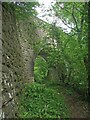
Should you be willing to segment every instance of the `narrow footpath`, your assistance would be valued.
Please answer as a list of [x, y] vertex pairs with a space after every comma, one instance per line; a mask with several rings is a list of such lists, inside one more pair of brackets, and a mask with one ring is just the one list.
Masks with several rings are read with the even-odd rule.
[[62, 85], [54, 85], [56, 86], [52, 85], [51, 84], [51, 88], [55, 90], [56, 89], [58, 93], [59, 94], [64, 96], [65, 100], [66, 103], [68, 108], [69, 108], [70, 118], [87, 118], [88, 114], [88, 102], [83, 99], [82, 96], [70, 88], [68, 87], [66, 87]]

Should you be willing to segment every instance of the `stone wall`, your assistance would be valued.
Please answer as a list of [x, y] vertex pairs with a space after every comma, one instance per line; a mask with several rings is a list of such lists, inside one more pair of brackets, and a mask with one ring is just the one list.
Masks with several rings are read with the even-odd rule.
[[38, 34], [37, 33], [34, 21], [32, 17], [29, 18], [24, 20], [22, 20], [18, 21], [17, 24], [18, 29], [19, 39], [20, 42], [23, 55], [24, 64], [25, 66], [26, 78], [26, 82], [33, 82], [34, 80], [34, 63], [36, 56], [36, 51], [34, 51], [34, 45], [37, 41], [39, 38]]
[[60, 80], [57, 69], [53, 67], [50, 67], [48, 71], [47, 78], [48, 81], [52, 81], [50, 82], [57, 84], [55, 83], [59, 84], [60, 82]]
[[[39, 23], [32, 18], [31, 18], [24, 20], [16, 21], [15, 16], [14, 9], [12, 4], [9, 5], [8, 3], [2, 3], [2, 20], [0, 19], [2, 22], [2, 42], [0, 38], [0, 43], [2, 50], [0, 48], [0, 54], [2, 57], [2, 59], [0, 62], [2, 63], [2, 67], [0, 67], [0, 72], [2, 72], [2, 118], [13, 118], [18, 117], [18, 112], [17, 108], [18, 104], [18, 97], [22, 90], [24, 84], [28, 82], [33, 82], [34, 80], [34, 63], [37, 56], [41, 48], [40, 47], [39, 49], [37, 45], [37, 50], [33, 48], [35, 44], [36, 46], [39, 41], [40, 43], [41, 36], [42, 38], [44, 33], [42, 30], [38, 29], [35, 23], [37, 24]], [[2, 51], [2, 55], [1, 55], [1, 51]]]
[[[0, 88], [1, 90], [2, 88], [2, 83], [1, 85], [2, 79], [2, 5], [0, 3]], [[1, 117], [2, 111], [2, 94], [0, 89], [0, 118]]]
[[[2, 117], [9, 118], [13, 118], [18, 117], [17, 112], [18, 99], [17, 99], [20, 92], [21, 92], [23, 85], [22, 87], [24, 80], [24, 67], [22, 54], [21, 49], [20, 43], [18, 39], [16, 23], [15, 19], [14, 10], [13, 6], [12, 6], [2, 3], [2, 49], [3, 47], [2, 54], [3, 54], [2, 57], [2, 100]], [[1, 43], [1, 39], [0, 41]]]

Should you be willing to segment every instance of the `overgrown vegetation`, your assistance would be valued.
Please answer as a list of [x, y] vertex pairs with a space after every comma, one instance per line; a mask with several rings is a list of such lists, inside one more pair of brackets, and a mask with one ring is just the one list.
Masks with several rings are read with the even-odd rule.
[[[36, 13], [34, 9], [35, 5], [39, 5], [35, 3], [15, 3], [14, 6], [17, 20], [21, 20], [28, 19], [32, 16], [32, 29], [34, 25], [34, 32], [38, 27], [38, 29], [42, 29], [45, 34], [41, 38], [34, 41], [34, 37], [32, 38], [32, 42], [30, 38], [30, 43], [34, 52], [36, 56], [36, 58], [34, 62], [34, 73], [35, 81], [36, 83], [29, 85], [25, 85], [23, 92], [20, 97], [19, 109], [20, 117], [23, 118], [60, 118], [69, 117], [68, 112], [65, 101], [64, 102], [64, 97], [62, 94], [58, 94], [57, 90], [52, 90], [52, 88], [56, 89], [58, 88], [54, 86], [58, 84], [60, 87], [63, 84], [68, 86], [69, 88], [74, 89], [71, 91], [66, 91], [68, 96], [68, 94], [73, 94], [73, 90], [75, 90], [81, 94], [85, 97], [86, 97], [88, 88], [88, 83], [87, 79], [88, 75], [87, 76], [88, 70], [88, 47], [87, 49], [88, 41], [87, 43], [88, 20], [87, 15], [88, 11], [87, 7], [87, 3], [63, 3], [57, 2], [54, 5], [51, 10], [54, 11], [54, 17], [57, 17], [56, 21], [52, 22], [52, 24], [50, 24], [41, 20], [37, 18]], [[53, 72], [53, 67], [59, 79], [59, 84], [56, 81], [57, 77], [54, 81], [50, 81], [47, 79], [49, 75], [49, 71], [51, 68]], [[66, 25], [68, 29], [66, 30], [58, 25], [57, 24], [58, 20], [62, 21], [64, 25]], [[33, 18], [38, 20], [37, 25], [35, 24], [34, 23]], [[43, 84], [38, 84], [38, 83], [42, 83]], [[67, 30], [69, 29], [70, 31]]]
[[[85, 3], [59, 3], [57, 2], [53, 7], [53, 9], [55, 13], [55, 15], [58, 19], [53, 23], [51, 25], [47, 23], [42, 22], [41, 28], [46, 32], [46, 36], [44, 36], [42, 44], [42, 47], [44, 52], [41, 51], [42, 53], [46, 53], [47, 56], [46, 56], [48, 67], [48, 68], [55, 67], [59, 77], [62, 82], [69, 85], [75, 89], [81, 94], [85, 95], [86, 97], [88, 86], [87, 76], [88, 70], [88, 57], [87, 36], [87, 24], [88, 26], [87, 19], [87, 4]], [[59, 19], [69, 28], [71, 29], [71, 32], [69, 32], [65, 30], [63, 30], [63, 28], [56, 27], [57, 23]], [[38, 45], [39, 47], [39, 44]]]
[[42, 85], [35, 83], [31, 84], [25, 85], [25, 87], [21, 96], [20, 99], [19, 113], [21, 118], [67, 118], [69, 114], [68, 115], [68, 110], [63, 96], [58, 94], [56, 91], [46, 87], [45, 84]]
[[[87, 18], [87, 4], [85, 3], [61, 3], [57, 2], [53, 7], [54, 8], [50, 10], [54, 12], [54, 16], [57, 17], [56, 21], [55, 21], [51, 24], [45, 22], [38, 19], [38, 23], [35, 27], [39, 28], [37, 29], [42, 29], [45, 34], [44, 36], [36, 41], [32, 42], [32, 47], [36, 55], [36, 60], [33, 62], [35, 63], [34, 68], [34, 73], [35, 81], [38, 83], [43, 83], [47, 84], [48, 88], [47, 88], [41, 84], [36, 84], [26, 85], [26, 86], [20, 100], [20, 117], [29, 118], [39, 117], [40, 118], [55, 118], [68, 117], [68, 116], [63, 96], [52, 90], [52, 88], [56, 89], [58, 88], [54, 86], [58, 84], [61, 85], [63, 84], [66, 85], [72, 89], [76, 90], [79, 93], [86, 97], [87, 93], [88, 85], [87, 77], [88, 65], [87, 67], [88, 60], [87, 55], [88, 51], [87, 44], [87, 25], [88, 27]], [[28, 4], [18, 4], [19, 6], [18, 10], [16, 7], [16, 14], [22, 10], [20, 9], [24, 10], [27, 14], [30, 6], [31, 13], [30, 16], [35, 16], [35, 11], [33, 11], [32, 6], [32, 5], [36, 6], [32, 3], [31, 5], [27, 3]], [[55, 82], [48, 79], [48, 77], [50, 73], [50, 69], [52, 69], [52, 74], [56, 74], [58, 75], [52, 75], [54, 76], [58, 76], [59, 80], [58, 81], [60, 82], [56, 82], [58, 78], [54, 78]], [[66, 25], [68, 29], [66, 30], [63, 28], [57, 27], [57, 23], [59, 19], [60, 20], [62, 21], [64, 25]], [[65, 92], [68, 94], [66, 95], [73, 94], [72, 90], [70, 90]], [[25, 14], [22, 15], [20, 14], [23, 19]], [[57, 72], [54, 73], [54, 72], [52, 68]], [[61, 88], [60, 86], [61, 90], [65, 90]], [[67, 30], [69, 29], [70, 31]], [[24, 9], [23, 8], [24, 5]]]

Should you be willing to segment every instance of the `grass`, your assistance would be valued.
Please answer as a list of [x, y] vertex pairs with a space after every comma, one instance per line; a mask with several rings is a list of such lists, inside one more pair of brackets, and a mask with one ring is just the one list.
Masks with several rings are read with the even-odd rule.
[[33, 84], [28, 85], [30, 84], [25, 85], [25, 87], [21, 96], [20, 97], [19, 108], [19, 112], [20, 118], [68, 118], [68, 109], [65, 102], [65, 99], [62, 94], [61, 96], [56, 90], [52, 90], [54, 89], [48, 87], [44, 84], [32, 83]]

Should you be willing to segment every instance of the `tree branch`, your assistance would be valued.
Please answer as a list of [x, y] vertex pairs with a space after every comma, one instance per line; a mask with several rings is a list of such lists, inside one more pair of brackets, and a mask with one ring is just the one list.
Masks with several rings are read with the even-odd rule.
[[74, 3], [73, 5], [72, 12], [72, 16], [76, 26], [77, 31], [79, 31], [78, 24], [77, 26], [77, 21], [74, 15]]

